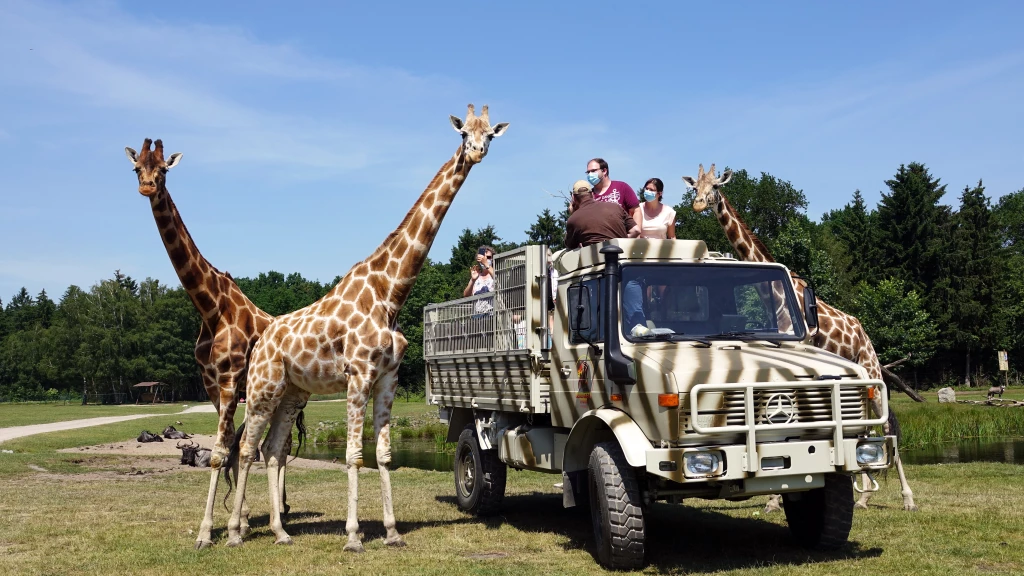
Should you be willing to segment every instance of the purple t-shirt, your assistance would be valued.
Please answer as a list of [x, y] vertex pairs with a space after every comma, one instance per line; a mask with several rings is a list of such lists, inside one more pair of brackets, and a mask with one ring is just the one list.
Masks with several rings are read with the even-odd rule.
[[629, 214], [634, 209], [639, 206], [639, 201], [634, 191], [629, 185], [624, 182], [618, 181], [610, 181], [610, 185], [603, 193], [599, 194], [595, 192], [593, 196], [596, 201], [603, 202], [616, 202]]

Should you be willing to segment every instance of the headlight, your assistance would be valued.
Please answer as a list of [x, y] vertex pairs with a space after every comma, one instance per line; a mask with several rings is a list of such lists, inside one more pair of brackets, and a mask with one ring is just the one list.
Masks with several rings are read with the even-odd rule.
[[880, 443], [864, 443], [858, 445], [856, 449], [856, 459], [859, 465], [869, 465], [883, 463], [886, 457], [884, 445]]
[[688, 473], [695, 476], [712, 474], [718, 471], [722, 461], [720, 452], [714, 451], [712, 452], [692, 452], [684, 453], [683, 457], [685, 466]]

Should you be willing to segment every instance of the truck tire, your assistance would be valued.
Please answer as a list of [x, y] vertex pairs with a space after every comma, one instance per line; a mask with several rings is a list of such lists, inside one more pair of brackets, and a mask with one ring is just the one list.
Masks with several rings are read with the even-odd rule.
[[596, 551], [599, 562], [606, 567], [614, 569], [639, 569], [644, 563], [645, 524], [642, 510], [638, 482], [633, 468], [629, 466], [621, 449], [617, 442], [602, 442], [594, 446], [589, 459], [589, 497]]
[[498, 512], [504, 496], [507, 474], [507, 467], [499, 458], [497, 449], [481, 450], [474, 427], [470, 425], [463, 430], [457, 443], [454, 466], [455, 486], [458, 506], [460, 510], [479, 516], [486, 516]]
[[843, 474], [826, 474], [824, 487], [804, 492], [792, 494], [783, 494], [784, 510], [791, 533], [798, 544], [804, 547], [827, 551], [837, 550], [847, 543], [852, 524], [854, 503], [851, 477]]

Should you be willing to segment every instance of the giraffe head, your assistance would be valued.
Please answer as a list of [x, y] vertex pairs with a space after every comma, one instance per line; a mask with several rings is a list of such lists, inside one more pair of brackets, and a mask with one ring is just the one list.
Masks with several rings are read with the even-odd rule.
[[704, 172], [703, 165], [700, 163], [697, 180], [687, 175], [682, 177], [683, 181], [690, 187], [695, 189], [696, 193], [692, 206], [694, 211], [698, 212], [702, 212], [709, 206], [716, 207], [721, 198], [719, 188], [730, 181], [732, 174], [731, 170], [727, 170], [723, 173], [721, 178], [716, 177], [715, 172], [715, 166], [713, 163], [708, 172]]
[[463, 154], [472, 163], [479, 163], [487, 154], [490, 140], [503, 134], [508, 127], [509, 123], [500, 123], [492, 127], [489, 122], [488, 105], [483, 105], [481, 116], [476, 116], [473, 105], [469, 104], [466, 118], [464, 122], [455, 116], [450, 116], [450, 120], [455, 130], [461, 134], [463, 139]]
[[163, 153], [162, 140], [156, 140], [154, 149], [150, 150], [152, 142], [148, 137], [144, 142], [140, 153], [129, 147], [125, 148], [126, 154], [133, 165], [139, 181], [139, 193], [147, 197], [152, 196], [165, 185], [166, 171], [178, 164], [182, 156], [182, 153], [174, 153], [165, 161]]

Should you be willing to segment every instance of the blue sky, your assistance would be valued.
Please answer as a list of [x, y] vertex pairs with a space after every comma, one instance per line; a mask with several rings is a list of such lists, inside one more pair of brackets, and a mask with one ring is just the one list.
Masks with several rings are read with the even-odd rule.
[[1024, 187], [1024, 118], [1020, 104], [1024, 86], [1024, 5], [1016, 2], [704, 2], [537, 2], [471, 3], [281, 2], [62, 2], [3, 0], [0, 4], [0, 296], [4, 303], [22, 286], [58, 297], [70, 283], [87, 287], [118, 269], [137, 278], [154, 277], [174, 286], [178, 283], [122, 148], [138, 148], [145, 137], [163, 138], [168, 152], [184, 152], [182, 163], [168, 174], [168, 187], [198, 245], [213, 264], [240, 277], [276, 269], [327, 282], [367, 255], [395, 226], [459, 143], [447, 115], [464, 116], [466, 103], [490, 104], [492, 121], [512, 124], [468, 178], [446, 218], [430, 256], [444, 261], [461, 230], [493, 224], [505, 240], [520, 240], [538, 212], [560, 205], [549, 194], [582, 177], [587, 159], [601, 155], [610, 162], [612, 177], [635, 185], [654, 175], [665, 180], [667, 201], [677, 203], [684, 189], [680, 176], [695, 173], [699, 163], [769, 172], [805, 191], [812, 219], [847, 202], [857, 188], [873, 206], [900, 163], [923, 162], [950, 187], [945, 202], [955, 205], [959, 191], [982, 178], [992, 199]]

